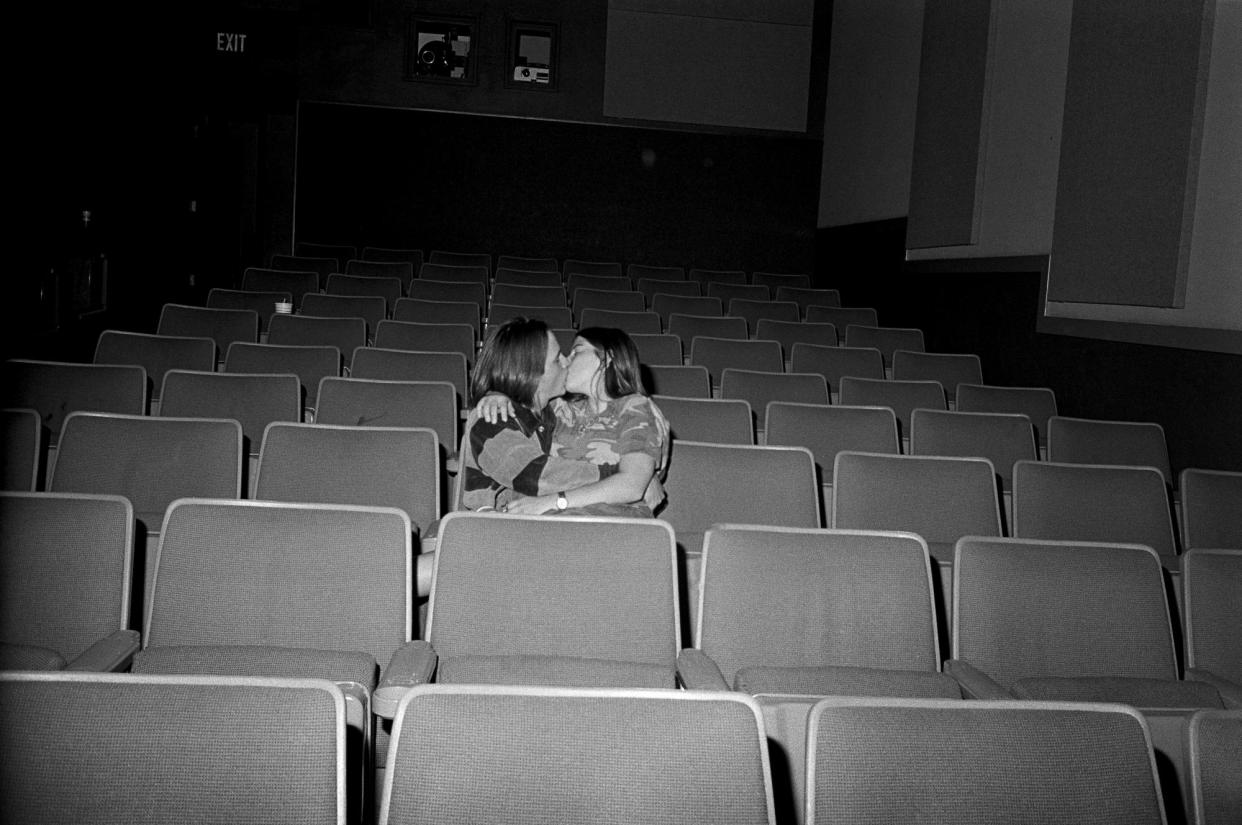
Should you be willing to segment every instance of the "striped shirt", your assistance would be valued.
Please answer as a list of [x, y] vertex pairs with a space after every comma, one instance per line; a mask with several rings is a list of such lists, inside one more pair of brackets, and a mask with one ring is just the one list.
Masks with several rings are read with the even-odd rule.
[[463, 458], [461, 471], [465, 473], [462, 501], [464, 507], [471, 510], [496, 509], [506, 504], [518, 494], [528, 496], [547, 495], [592, 483], [613, 474], [617, 468], [553, 456], [553, 438], [557, 419], [549, 406], [538, 413], [515, 404], [515, 414], [506, 422], [489, 423], [472, 412], [467, 421], [467, 453]]

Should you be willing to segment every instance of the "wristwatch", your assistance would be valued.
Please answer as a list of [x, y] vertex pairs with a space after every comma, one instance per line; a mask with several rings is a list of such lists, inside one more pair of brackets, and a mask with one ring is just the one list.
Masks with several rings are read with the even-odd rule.
[[565, 492], [557, 492], [556, 503], [556, 507], [559, 512], [565, 510], [570, 506]]

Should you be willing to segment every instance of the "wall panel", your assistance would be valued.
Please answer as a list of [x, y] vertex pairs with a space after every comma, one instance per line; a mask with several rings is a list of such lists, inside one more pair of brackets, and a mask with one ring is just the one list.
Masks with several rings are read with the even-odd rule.
[[1132, 0], [1126, 3], [1074, 3], [1048, 295], [1050, 301], [1177, 307], [1184, 303], [1211, 38], [1212, 0]]
[[603, 111], [609, 117], [799, 132], [806, 131], [811, 73], [813, 4], [808, 0], [785, 0], [779, 3], [745, 5], [734, 2], [649, 3], [612, 0], [608, 12]]
[[938, 247], [973, 243], [976, 238], [981, 136], [991, 15], [991, 0], [926, 0], [911, 182], [907, 248]]
[[819, 227], [848, 225], [883, 219], [904, 218], [908, 213], [923, 20], [923, 0], [835, 0], [832, 5], [832, 26], [828, 73], [819, 219]]

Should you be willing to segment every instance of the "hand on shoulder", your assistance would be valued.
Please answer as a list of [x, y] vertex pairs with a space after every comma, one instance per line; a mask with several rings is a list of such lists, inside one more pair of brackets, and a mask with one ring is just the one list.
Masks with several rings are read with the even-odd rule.
[[476, 415], [489, 423], [506, 422], [515, 415], [515, 410], [512, 402], [508, 396], [495, 392], [489, 392], [478, 401], [475, 407]]

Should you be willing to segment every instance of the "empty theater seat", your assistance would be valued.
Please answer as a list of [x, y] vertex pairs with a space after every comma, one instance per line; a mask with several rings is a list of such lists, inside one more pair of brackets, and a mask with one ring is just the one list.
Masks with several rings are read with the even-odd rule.
[[137, 630], [130, 630], [134, 541], [133, 507], [124, 496], [45, 493], [0, 493], [0, 670], [46, 670], [109, 671], [126, 669], [139, 641]]
[[695, 630], [695, 648], [682, 651], [678, 664], [683, 683], [690, 689], [733, 689], [754, 694], [886, 695], [960, 698], [960, 689], [953, 679], [940, 673], [940, 658], [928, 555], [925, 543], [913, 534], [720, 525], [707, 530], [703, 552], [702, 590]]
[[1202, 710], [1192, 715], [1187, 727], [1186, 748], [1188, 764], [1190, 806], [1196, 825], [1224, 825], [1238, 821], [1242, 814], [1242, 711], [1224, 711]]
[[832, 497], [835, 459], [838, 453], [846, 450], [860, 452], [900, 454], [900, 445], [896, 417], [891, 409], [884, 407], [853, 407], [771, 401], [766, 408], [766, 443], [771, 446], [802, 446], [813, 452], [820, 488], [823, 524], [830, 527], [833, 522]]
[[1189, 551], [1183, 558], [1182, 581], [1182, 609], [1186, 670], [1186, 678], [1206, 682], [1217, 688], [1225, 699], [1227, 706], [1242, 708], [1242, 635], [1236, 631], [1242, 624], [1242, 550], [1211, 550], [1200, 548]]
[[774, 825], [775, 818], [763, 720], [753, 700], [737, 695], [682, 692], [468, 685], [454, 686], [429, 685], [414, 690], [399, 706], [384, 784], [380, 823], [430, 822], [452, 825], [489, 821], [528, 822], [574, 821], [668, 825], [689, 820], [727, 825]]
[[524, 684], [553, 686], [675, 688], [679, 640], [673, 530], [661, 520], [600, 517], [552, 517], [453, 512], [440, 525], [426, 641], [416, 643], [412, 682], [381, 685], [376, 711], [390, 716], [398, 699], [411, 684], [432, 681], [459, 683]]
[[1167, 487], [1160, 472], [1156, 468], [1071, 464], [1020, 460], [1014, 464], [1012, 536], [1023, 538], [1055, 540], [1137, 543], [1153, 548], [1170, 569], [1176, 571], [1179, 565], [1173, 518]]
[[273, 422], [265, 428], [253, 493], [255, 500], [348, 504], [396, 508], [404, 511], [416, 530], [424, 530], [440, 516], [440, 453], [437, 435], [432, 429], [379, 426], [350, 426]]
[[1159, 558], [1149, 547], [1115, 543], [1061, 542], [971, 537], [960, 540], [956, 549], [952, 660], [945, 667], [973, 698], [1021, 697], [1026, 699], [1125, 703], [1140, 708], [1172, 708], [1223, 707], [1220, 693], [1207, 683], [1180, 681], [1169, 610]]
[[1237, 516], [1242, 510], [1242, 472], [1216, 471], [1185, 467], [1180, 473], [1180, 490], [1182, 499], [1181, 520], [1183, 535], [1183, 547], [1187, 550], [1198, 548], [1225, 548], [1242, 549], [1242, 519]]
[[1162, 825], [1166, 820], [1146, 721], [1132, 709], [1117, 705], [1034, 702], [959, 702], [940, 700], [843, 698], [822, 699], [811, 711], [807, 735], [807, 793], [804, 822], [810, 825], [834, 823], [931, 822], [986, 823], [1013, 822], [1051, 823], [1090, 822], [1117, 825]]
[[28, 408], [4, 408], [0, 412], [0, 491], [32, 492], [39, 489], [41, 470], [44, 458], [43, 426], [38, 411]]
[[170, 369], [211, 371], [216, 368], [218, 357], [215, 341], [206, 337], [177, 337], [169, 335], [152, 335], [116, 330], [105, 330], [99, 335], [93, 359], [94, 364], [128, 364], [142, 366], [146, 372], [148, 381], [148, 394], [152, 414], [157, 414], [164, 375]]
[[170, 822], [263, 822], [275, 825], [338, 825], [346, 815], [346, 747], [343, 697], [339, 687], [324, 681], [203, 676], [162, 676], [0, 673], [0, 729], [6, 756], [0, 775], [6, 818], [23, 822], [90, 822], [102, 825], [153, 825]]
[[341, 505], [183, 499], [170, 506], [160, 544], [158, 567], [141, 649], [134, 657], [135, 674], [201, 674], [326, 679], [339, 685], [344, 693], [350, 744], [361, 784], [372, 746], [371, 694], [381, 674], [402, 661], [397, 652], [413, 638], [415, 622], [412, 598], [411, 526], [408, 517], [398, 509]]

